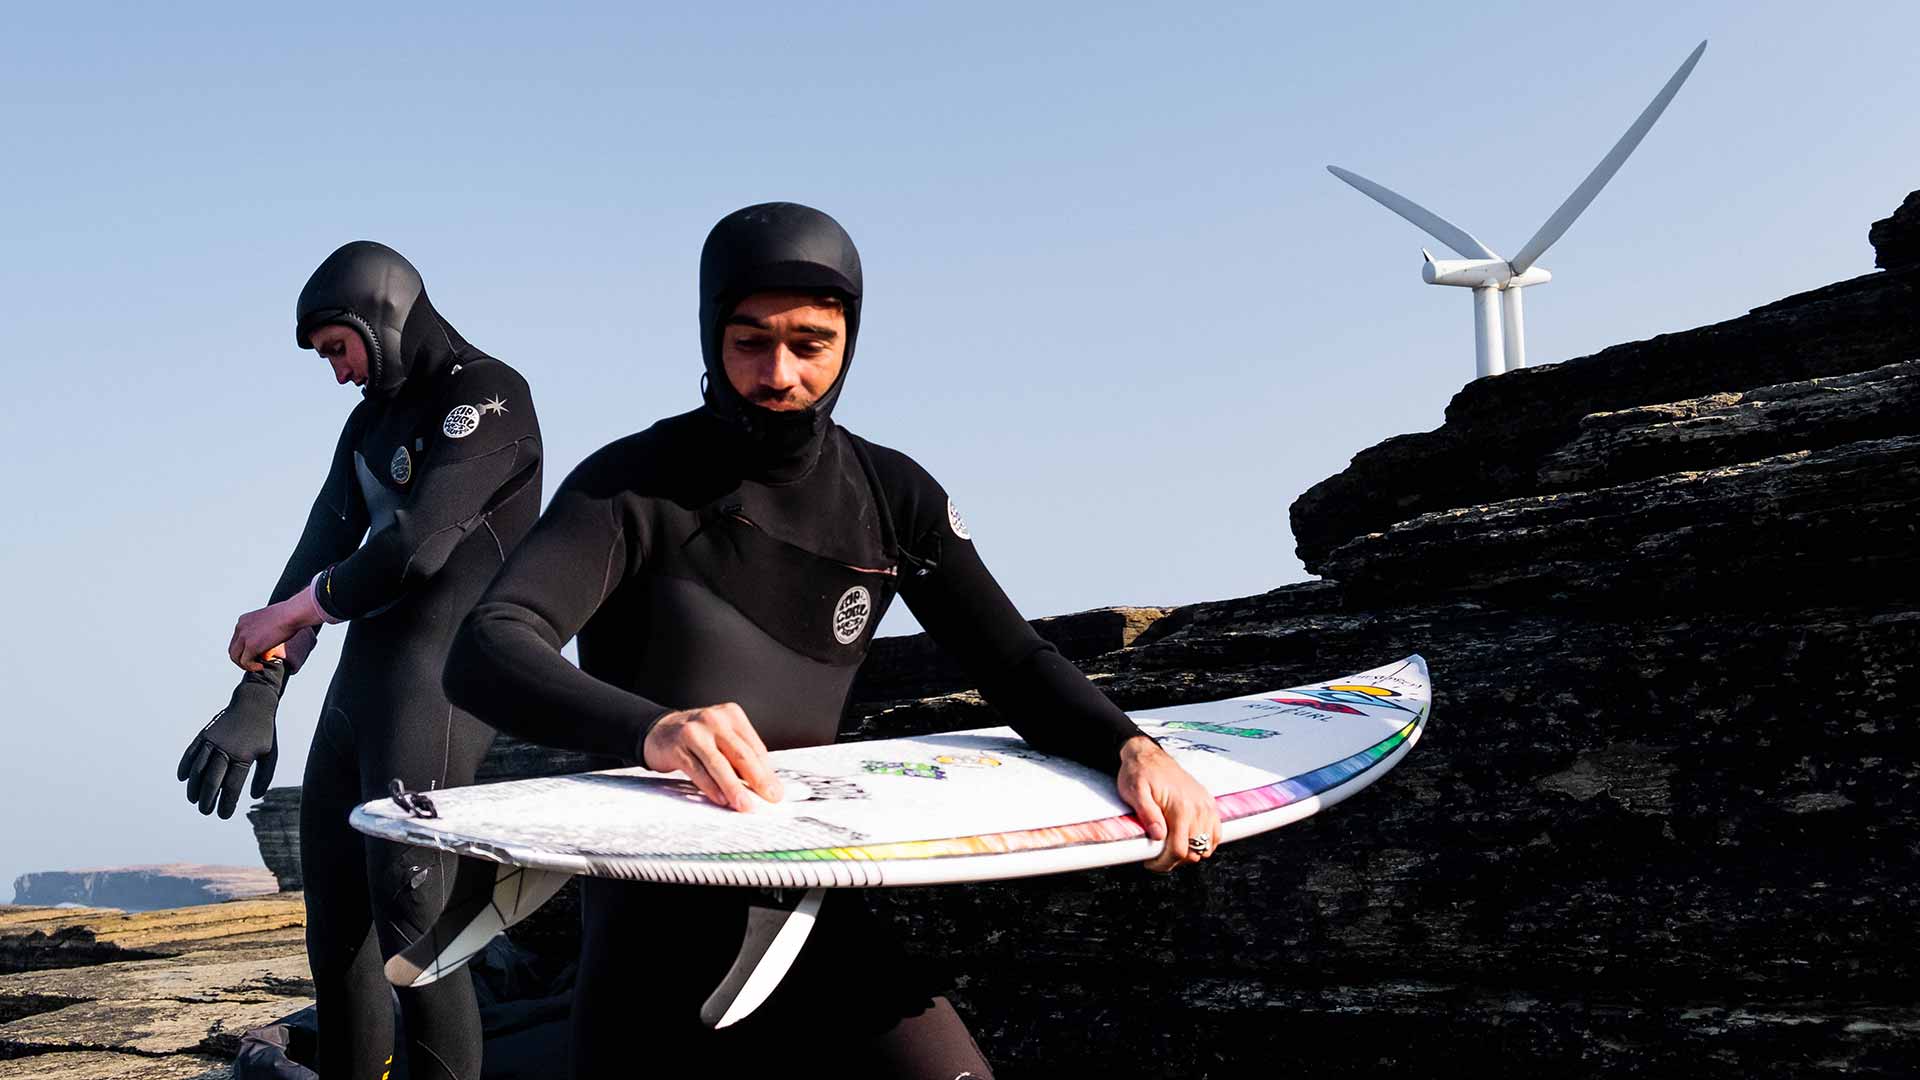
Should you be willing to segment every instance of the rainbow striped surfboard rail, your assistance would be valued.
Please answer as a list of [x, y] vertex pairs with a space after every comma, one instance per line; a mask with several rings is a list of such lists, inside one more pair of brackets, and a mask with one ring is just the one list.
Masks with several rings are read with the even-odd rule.
[[[1159, 850], [1116, 793], [1111, 776], [1032, 748], [1008, 727], [919, 737], [782, 750], [771, 755], [788, 791], [784, 800], [744, 814], [709, 804], [683, 776], [635, 768], [474, 786], [432, 793], [438, 817], [420, 818], [388, 798], [355, 809], [352, 826], [374, 837], [444, 850], [498, 865], [485, 886], [458, 890], [436, 934], [438, 957], [388, 970], [400, 985], [417, 985], [452, 970], [496, 932], [529, 914], [571, 875], [781, 889], [904, 886], [1015, 878], [1145, 861]], [[1336, 680], [1204, 703], [1137, 711], [1130, 716], [1217, 797], [1224, 845], [1298, 821], [1351, 796], [1389, 772], [1421, 738], [1432, 704], [1427, 663], [1419, 655]]]

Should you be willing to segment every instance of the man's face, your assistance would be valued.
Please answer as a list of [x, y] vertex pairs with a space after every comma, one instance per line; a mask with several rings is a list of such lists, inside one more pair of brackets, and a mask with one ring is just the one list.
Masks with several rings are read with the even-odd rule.
[[334, 372], [337, 384], [343, 385], [350, 381], [355, 385], [364, 387], [368, 377], [368, 360], [365, 342], [356, 330], [340, 324], [328, 324], [312, 332], [308, 337], [316, 352], [328, 361]]
[[846, 340], [846, 322], [843, 308], [814, 296], [786, 293], [754, 293], [740, 302], [722, 329], [722, 360], [725, 373], [733, 388], [748, 402], [773, 411], [795, 411], [810, 407], [833, 386], [842, 369]]

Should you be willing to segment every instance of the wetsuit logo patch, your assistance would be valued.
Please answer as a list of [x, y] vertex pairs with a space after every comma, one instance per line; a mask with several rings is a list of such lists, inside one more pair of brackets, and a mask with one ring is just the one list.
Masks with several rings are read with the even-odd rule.
[[833, 630], [836, 641], [844, 645], [854, 643], [861, 635], [871, 614], [872, 603], [869, 591], [864, 586], [853, 586], [841, 595], [835, 606], [833, 618]]
[[956, 536], [964, 540], [971, 540], [971, 536], [964, 521], [950, 496], [947, 501], [947, 516], [950, 527]]
[[443, 421], [442, 430], [445, 436], [455, 439], [463, 438], [473, 433], [478, 427], [480, 420], [480, 411], [475, 406], [463, 404], [453, 408]]
[[412, 469], [411, 457], [406, 447], [403, 445], [396, 448], [389, 464], [390, 475], [395, 482], [404, 485], [410, 480]]

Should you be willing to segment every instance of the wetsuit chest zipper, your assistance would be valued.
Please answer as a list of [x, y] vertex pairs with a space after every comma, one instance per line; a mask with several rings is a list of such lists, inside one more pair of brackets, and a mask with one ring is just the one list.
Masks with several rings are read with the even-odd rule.
[[859, 567], [836, 560], [828, 559], [782, 540], [763, 529], [743, 513], [743, 507], [738, 504], [728, 504], [719, 509], [722, 515], [750, 528], [771, 540], [784, 546], [824, 560], [858, 573], [891, 578], [898, 578], [898, 567], [874, 568]]

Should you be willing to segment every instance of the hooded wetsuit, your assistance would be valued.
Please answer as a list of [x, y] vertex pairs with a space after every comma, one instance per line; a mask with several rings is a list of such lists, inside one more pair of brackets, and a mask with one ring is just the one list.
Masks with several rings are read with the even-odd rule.
[[[854, 674], [890, 601], [899, 594], [938, 642], [959, 655], [987, 697], [1031, 743], [1114, 772], [1121, 744], [1140, 732], [1024, 621], [982, 564], [960, 515], [939, 484], [906, 455], [861, 440], [829, 419], [846, 372], [811, 410], [775, 414], [741, 400], [718, 363], [722, 325], [738, 300], [758, 291], [826, 291], [841, 298], [847, 317], [846, 361], [850, 365], [859, 316], [860, 268], [851, 241], [829, 217], [803, 207], [777, 203], [736, 212], [717, 225], [703, 254], [701, 325], [708, 370], [707, 405], [604, 447], [577, 468], [461, 628], [446, 673], [449, 696], [503, 730], [533, 740], [638, 764], [650, 726], [670, 711], [736, 701], [770, 750], [834, 741]], [[781, 987], [756, 1013], [724, 1032], [707, 1031], [696, 1016], [703, 998], [723, 977], [745, 929], [746, 891], [583, 879], [584, 940], [574, 1013], [575, 1077], [615, 1075], [638, 1055], [682, 1051], [727, 1067], [788, 1075], [804, 1050], [794, 1039], [831, 1033], [832, 1063], [850, 1075], [986, 1075], [986, 1066], [952, 1010], [910, 966], [892, 933], [869, 914], [861, 897], [829, 894], [812, 937]], [[559, 649], [578, 635], [580, 667], [568, 663]]]
[[[359, 241], [334, 252], [316, 271], [299, 298], [296, 337], [302, 347], [322, 324], [344, 324], [358, 331], [368, 348], [369, 372], [364, 399], [349, 416], [303, 534], [271, 598], [277, 603], [312, 583], [328, 618], [350, 622], [307, 761], [301, 811], [301, 855], [307, 911], [307, 941], [320, 1015], [320, 1075], [330, 1078], [378, 1080], [393, 1049], [392, 998], [381, 963], [431, 926], [453, 878], [454, 858], [369, 838], [350, 829], [346, 817], [355, 804], [384, 795], [395, 778], [415, 792], [470, 783], [493, 738], [492, 730], [447, 701], [440, 679], [453, 631], [538, 514], [542, 478], [539, 430], [527, 384], [512, 368], [472, 347], [435, 312], [413, 267], [391, 248]], [[471, 980], [464, 972], [424, 988], [400, 990], [411, 1077], [478, 1078], [482, 1035]]]

